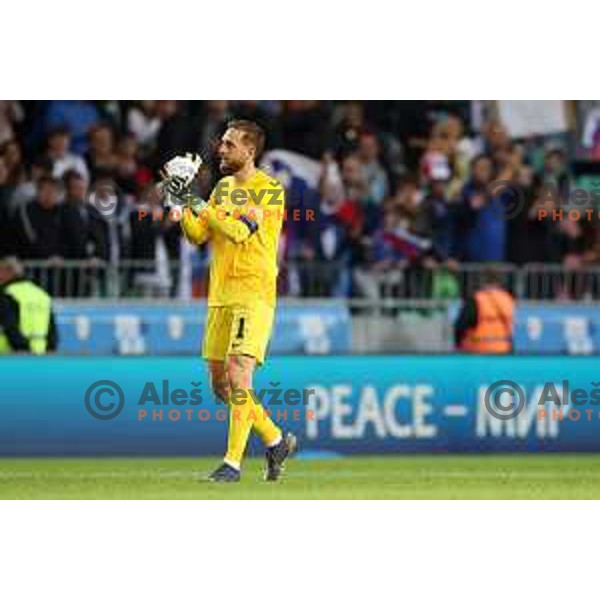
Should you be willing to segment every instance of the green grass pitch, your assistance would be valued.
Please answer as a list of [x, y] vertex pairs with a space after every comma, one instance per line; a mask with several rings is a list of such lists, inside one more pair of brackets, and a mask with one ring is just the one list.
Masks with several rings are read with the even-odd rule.
[[600, 455], [546, 455], [408, 456], [344, 458], [327, 460], [291, 460], [283, 480], [274, 484], [261, 481], [262, 461], [255, 459], [246, 460], [242, 481], [238, 484], [211, 484], [201, 480], [218, 464], [218, 458], [133, 458], [61, 459], [0, 459], [0, 498], [5, 499], [560, 499], [600, 499]]

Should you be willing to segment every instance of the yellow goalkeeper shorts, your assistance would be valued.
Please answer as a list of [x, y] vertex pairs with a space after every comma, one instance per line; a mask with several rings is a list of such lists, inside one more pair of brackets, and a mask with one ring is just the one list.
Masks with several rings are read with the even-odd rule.
[[258, 364], [263, 364], [272, 330], [275, 311], [274, 307], [259, 303], [249, 306], [225, 306], [209, 307], [205, 329], [202, 352], [203, 358], [210, 360], [224, 361], [228, 355], [247, 355], [256, 358]]

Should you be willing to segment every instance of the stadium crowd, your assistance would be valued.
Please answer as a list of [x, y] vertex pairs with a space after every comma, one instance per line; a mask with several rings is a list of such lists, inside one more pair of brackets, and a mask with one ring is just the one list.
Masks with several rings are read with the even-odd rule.
[[[137, 268], [136, 275], [169, 274], [170, 265], [188, 261], [194, 274], [194, 294], [202, 294], [204, 250], [185, 248], [175, 221], [139, 217], [139, 207], [155, 208], [160, 201], [148, 190], [163, 162], [183, 151], [200, 150], [207, 161], [198, 185], [205, 196], [218, 178], [214, 149], [228, 119], [251, 118], [266, 127], [268, 149], [285, 149], [321, 164], [318, 186], [301, 201], [318, 212], [314, 223], [287, 221], [284, 227], [282, 292], [297, 295], [332, 295], [377, 297], [383, 292], [399, 295], [455, 295], [453, 272], [470, 263], [553, 264], [575, 271], [600, 260], [598, 229], [592, 221], [539, 220], [537, 207], [551, 208], [540, 190], [550, 181], [561, 191], [568, 191], [570, 157], [564, 140], [539, 138], [514, 141], [499, 120], [484, 110], [475, 119], [473, 103], [466, 101], [188, 101], [1, 101], [0, 106], [0, 255], [15, 255], [26, 261], [45, 261], [56, 268], [71, 260], [83, 261], [90, 267], [127, 260], [148, 261], [150, 269]], [[508, 220], [486, 191], [493, 180], [513, 181], [523, 189], [526, 205], [515, 217]], [[113, 193], [117, 208], [106, 215], [96, 199]], [[163, 294], [179, 294], [174, 277], [167, 276]], [[415, 281], [419, 291], [406, 291], [406, 280]], [[77, 294], [89, 294], [90, 286], [78, 286]], [[570, 292], [552, 288], [551, 295]]]

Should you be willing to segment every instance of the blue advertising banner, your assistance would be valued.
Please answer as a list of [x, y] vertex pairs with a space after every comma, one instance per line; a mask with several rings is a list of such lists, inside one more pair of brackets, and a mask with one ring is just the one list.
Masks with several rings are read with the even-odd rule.
[[[256, 391], [278, 422], [299, 435], [303, 451], [348, 454], [436, 452], [600, 451], [600, 367], [597, 359], [589, 357], [561, 357], [370, 356], [274, 357], [256, 375]], [[58, 455], [198, 455], [222, 453], [225, 446], [227, 408], [214, 402], [201, 360], [184, 357], [7, 357], [0, 360], [0, 456]], [[508, 419], [504, 411], [518, 404], [516, 417]], [[538, 405], [541, 395], [547, 401]], [[492, 396], [485, 393], [494, 387]]]
[[[597, 306], [574, 303], [561, 304], [557, 303], [548, 304], [533, 302], [518, 302], [515, 317], [514, 342], [515, 354], [578, 355], [600, 354], [600, 311]], [[460, 303], [452, 303], [448, 309], [448, 319], [453, 323], [458, 315]]]
[[[60, 342], [59, 351], [66, 354], [127, 355], [154, 354], [181, 354], [196, 355], [200, 352], [201, 341], [207, 310], [205, 302], [153, 304], [129, 301], [116, 304], [56, 302], [57, 324]], [[331, 302], [294, 304], [283, 301], [278, 304], [274, 329], [270, 347], [270, 354], [313, 354], [344, 353], [349, 350], [351, 338], [350, 315], [347, 306], [343, 303]]]

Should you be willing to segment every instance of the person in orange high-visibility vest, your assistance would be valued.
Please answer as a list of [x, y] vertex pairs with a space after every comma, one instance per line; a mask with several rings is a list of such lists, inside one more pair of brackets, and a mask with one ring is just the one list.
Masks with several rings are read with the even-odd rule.
[[502, 274], [495, 269], [491, 269], [484, 274], [484, 285], [475, 294], [464, 301], [461, 311], [455, 325], [455, 341], [458, 351], [476, 354], [507, 354], [512, 352], [515, 302], [511, 294], [502, 287]]

